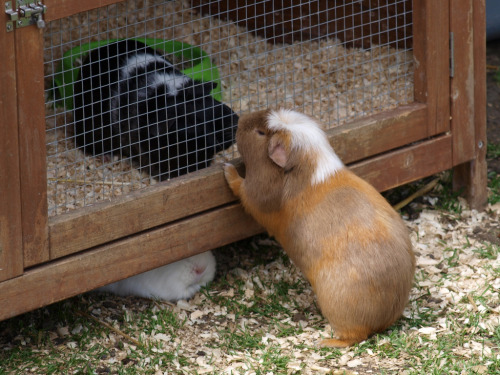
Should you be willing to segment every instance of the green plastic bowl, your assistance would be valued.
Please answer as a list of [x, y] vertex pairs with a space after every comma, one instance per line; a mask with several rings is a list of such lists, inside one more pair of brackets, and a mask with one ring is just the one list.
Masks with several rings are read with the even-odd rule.
[[[192, 61], [192, 67], [181, 72], [194, 80], [205, 82], [215, 82], [216, 86], [211, 92], [212, 98], [222, 102], [221, 87], [218, 69], [212, 62], [207, 54], [202, 50], [187, 43], [176, 41], [166, 41], [161, 39], [151, 38], [133, 38], [153, 48], [164, 52], [173, 54], [184, 61]], [[89, 51], [122, 39], [112, 39], [92, 42], [73, 48], [65, 53], [62, 60], [57, 69], [54, 79], [54, 93], [56, 97], [55, 106], [64, 106], [69, 110], [73, 109], [73, 83], [77, 78], [80, 70], [80, 66], [75, 66], [75, 62], [83, 60]]]

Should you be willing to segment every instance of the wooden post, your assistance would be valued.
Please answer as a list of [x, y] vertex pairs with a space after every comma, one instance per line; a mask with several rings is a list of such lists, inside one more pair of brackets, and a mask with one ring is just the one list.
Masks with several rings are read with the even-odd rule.
[[[480, 210], [485, 208], [487, 201], [486, 128], [486, 61], [485, 0], [466, 0], [467, 9], [462, 9], [462, 14], [467, 11], [470, 15], [470, 26], [468, 32], [472, 33], [472, 37], [468, 36], [469, 43], [459, 47], [467, 49], [468, 56], [465, 61], [455, 59], [456, 66], [460, 71], [462, 63], [470, 64], [468, 83], [462, 88], [467, 91], [463, 94], [472, 102], [468, 107], [472, 113], [467, 114], [467, 123], [463, 123], [464, 118], [459, 118], [457, 112], [453, 120], [454, 153], [454, 164], [461, 162], [454, 168], [453, 185], [455, 190], [464, 190], [465, 195], [471, 207]], [[458, 35], [464, 29], [464, 24], [454, 21], [454, 17], [459, 17], [456, 12], [452, 12], [452, 24]], [[462, 163], [465, 153], [471, 153], [471, 159]]]
[[0, 126], [1, 130], [0, 143], [0, 265], [0, 282], [21, 274], [23, 269], [20, 184], [19, 167], [19, 156], [17, 110], [16, 79], [15, 72], [16, 68], [14, 32], [7, 32], [4, 22], [0, 32], [0, 53], [2, 64], [0, 71]]
[[427, 119], [426, 124], [428, 137], [449, 131], [450, 125], [450, 103], [449, 78], [450, 74], [449, 61], [449, 23], [443, 21], [447, 19], [450, 9], [448, 1], [423, 0], [414, 2], [413, 11], [413, 29], [414, 35], [413, 39], [414, 67], [414, 92], [415, 102], [427, 104]]
[[474, 50], [474, 41], [472, 36], [474, 32], [473, 17], [473, 7], [472, 0], [457, 0], [450, 9], [450, 27], [453, 34], [454, 45], [453, 66], [454, 64], [453, 75], [451, 81], [451, 109], [453, 140], [453, 165], [458, 165], [472, 160], [475, 156], [475, 147], [474, 114], [475, 110], [474, 73], [474, 65], [475, 61]]
[[15, 43], [17, 82], [19, 139], [21, 191], [23, 243], [24, 261], [25, 267], [34, 265], [49, 260], [48, 233], [48, 221], [46, 149], [45, 133], [46, 134], [44, 97], [43, 42], [43, 31], [33, 25], [15, 31]]

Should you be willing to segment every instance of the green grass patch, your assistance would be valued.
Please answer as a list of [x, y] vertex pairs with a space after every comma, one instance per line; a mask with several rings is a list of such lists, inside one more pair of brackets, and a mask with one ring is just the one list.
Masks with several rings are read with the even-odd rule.
[[498, 144], [488, 143], [487, 146], [487, 156], [486, 154], [487, 159], [489, 159], [500, 158], [500, 144]]
[[483, 259], [488, 259], [492, 260], [497, 259], [498, 255], [500, 251], [500, 247], [498, 245], [486, 242], [484, 242], [483, 245], [473, 250], [474, 253], [478, 254], [479, 257]]
[[[495, 204], [500, 202], [500, 174], [494, 171], [490, 171], [488, 174], [488, 184], [490, 191], [488, 199], [489, 204]], [[500, 159], [500, 144], [488, 143], [487, 148], [487, 156], [486, 156], [488, 160], [496, 159]], [[500, 74], [498, 71], [497, 74]]]

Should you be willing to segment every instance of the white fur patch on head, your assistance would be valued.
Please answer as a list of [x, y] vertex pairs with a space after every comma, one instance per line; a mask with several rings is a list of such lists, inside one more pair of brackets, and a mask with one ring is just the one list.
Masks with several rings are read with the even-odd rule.
[[318, 184], [324, 181], [329, 177], [345, 167], [329, 143], [326, 135], [320, 127], [318, 123], [311, 118], [301, 113], [291, 110], [281, 109], [276, 111], [271, 111], [268, 117], [268, 126], [270, 130], [275, 131], [285, 130], [291, 134], [292, 143], [291, 147], [301, 149], [306, 151], [312, 153], [316, 160], [316, 166], [312, 176], [312, 185]]
[[150, 63], [154, 62], [169, 63], [160, 56], [149, 53], [139, 53], [129, 56], [123, 66], [122, 71], [125, 77], [129, 77], [136, 69], [144, 68]]
[[166, 73], [156, 73], [151, 76], [151, 81], [148, 80], [148, 86], [154, 86], [152, 87], [163, 86], [167, 86], [168, 88], [167, 93], [172, 96], [176, 96], [178, 94], [178, 90], [182, 88], [192, 80], [188, 76], [171, 73], [172, 74]]
[[[167, 93], [172, 96], [176, 96], [179, 90], [192, 80], [184, 75], [174, 73], [176, 72], [167, 73], [163, 73], [160, 71], [153, 71], [145, 74], [147, 81], [144, 85], [150, 87], [167, 86]], [[123, 75], [126, 79], [139, 69], [147, 67], [151, 63], [158, 62], [168, 66], [172, 66], [169, 62], [160, 56], [149, 53], [141, 53], [129, 56], [122, 69]]]

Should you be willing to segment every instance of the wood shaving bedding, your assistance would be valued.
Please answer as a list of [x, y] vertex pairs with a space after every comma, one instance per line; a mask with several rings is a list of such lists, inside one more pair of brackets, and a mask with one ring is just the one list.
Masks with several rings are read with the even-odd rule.
[[[69, 317], [79, 310], [117, 329], [103, 329], [95, 319], [66, 321], [59, 318], [61, 312], [52, 306], [31, 315], [40, 317], [40, 322], [53, 319], [41, 333], [43, 340], [38, 343], [29, 336], [38, 332], [26, 324], [11, 324], [19, 330], [0, 334], [0, 350], [7, 354], [23, 349], [31, 354], [19, 356], [19, 373], [43, 373], [44, 363], [54, 363], [54, 358], [61, 362], [60, 372], [81, 371], [80, 362], [88, 363], [88, 373], [122, 373], [135, 372], [157, 374], [272, 374], [414, 374], [418, 373], [493, 374], [500, 358], [498, 335], [500, 324], [500, 263], [499, 244], [488, 253], [480, 252], [492, 244], [477, 238], [477, 227], [489, 227], [497, 238], [500, 234], [500, 203], [481, 212], [465, 209], [460, 214], [426, 209], [415, 219], [406, 221], [417, 257], [417, 272], [409, 303], [401, 319], [389, 329], [353, 347], [342, 349], [318, 349], [317, 342], [328, 333], [328, 325], [315, 304], [315, 296], [299, 270], [289, 261], [275, 241], [265, 236], [258, 236], [215, 251], [218, 263], [217, 277], [204, 292], [197, 293], [190, 301], [181, 300], [175, 304], [138, 298], [89, 293], [63, 302]], [[143, 343], [141, 347], [116, 332], [121, 332]]]
[[[351, 120], [409, 103], [413, 101], [413, 61], [412, 52], [384, 46], [373, 46], [369, 51], [358, 48], [345, 48], [338, 40], [326, 39], [300, 42], [292, 45], [274, 45], [230, 22], [199, 15], [189, 7], [189, 2], [176, 1], [166, 2], [136, 0], [120, 3], [50, 23], [45, 34], [45, 71], [47, 88], [51, 86], [52, 76], [64, 52], [74, 47], [94, 40], [145, 36], [182, 41], [201, 48], [210, 55], [221, 76], [223, 101], [239, 114], [264, 108], [281, 106], [292, 107], [316, 118], [327, 128], [340, 125]], [[154, 183], [148, 176], [139, 174], [126, 160], [109, 161], [86, 156], [75, 150], [71, 135], [66, 128], [72, 121], [72, 112], [59, 109], [55, 112], [47, 89], [47, 134], [49, 214], [54, 215], [102, 201]], [[215, 157], [216, 163], [237, 157], [236, 148], [232, 148]]]
[[[440, 355], [440, 341], [458, 334], [465, 336], [462, 345], [454, 347], [447, 361], [458, 361], [467, 357], [473, 363], [482, 362], [486, 369], [499, 349], [493, 338], [500, 325], [500, 279], [498, 275], [500, 260], [498, 247], [492, 258], [481, 257], [476, 249], [486, 246], [484, 242], [473, 238], [474, 227], [495, 224], [499, 236], [500, 204], [495, 204], [482, 213], [466, 209], [460, 214], [451, 214], [455, 221], [449, 222], [443, 212], [425, 209], [417, 220], [407, 221], [417, 258], [417, 272], [415, 285], [411, 293], [410, 302], [404, 312], [404, 319], [387, 331], [370, 339], [371, 345], [360, 344], [360, 348], [347, 348], [332, 356], [332, 350], [318, 351], [317, 342], [328, 333], [329, 327], [315, 305], [315, 297], [299, 270], [281, 257], [269, 263], [245, 269], [223, 269], [220, 274], [227, 273], [229, 290], [211, 289], [209, 294], [221, 297], [217, 304], [205, 295], [198, 294], [190, 301], [180, 301], [175, 305], [159, 303], [154, 309], [168, 309], [187, 322], [180, 330], [176, 339], [165, 340], [154, 335], [144, 336], [151, 344], [155, 343], [165, 352], [177, 350], [179, 354], [188, 358], [188, 364], [176, 368], [180, 373], [207, 372], [245, 374], [254, 374], [262, 365], [263, 353], [275, 346], [281, 356], [289, 359], [286, 370], [278, 373], [325, 374], [345, 373], [352, 374], [391, 373], [404, 374], [407, 369], [419, 369], [417, 358], [404, 350], [396, 357], [386, 356], [385, 352], [402, 341], [414, 346], [411, 353], [422, 352], [422, 357]], [[287, 291], [292, 303], [285, 307], [286, 313], [265, 317], [257, 313], [237, 316], [228, 311], [224, 304], [224, 299], [235, 300], [250, 307], [255, 306], [258, 295], [270, 302], [275, 298], [279, 281], [298, 286]], [[243, 347], [226, 350], [222, 332], [226, 332], [226, 328], [242, 335], [247, 331], [258, 336], [267, 349]], [[253, 246], [257, 248], [264, 248], [274, 241], [256, 237]], [[289, 336], [281, 332], [281, 325], [289, 326], [294, 333]], [[449, 262], [450, 252], [457, 252], [456, 261]], [[478, 320], [472, 324], [471, 316]]]

